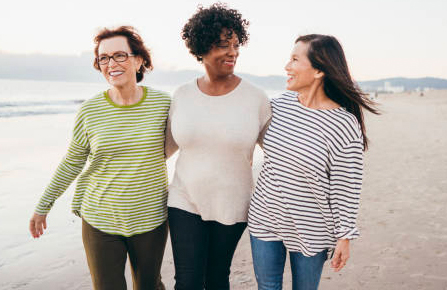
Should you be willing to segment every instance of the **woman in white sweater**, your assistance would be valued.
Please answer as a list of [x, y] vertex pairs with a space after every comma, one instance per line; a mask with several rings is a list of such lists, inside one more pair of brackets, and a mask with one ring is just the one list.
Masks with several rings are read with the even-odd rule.
[[205, 75], [178, 88], [174, 94], [170, 111], [166, 145], [168, 157], [178, 146], [179, 152], [174, 178], [169, 188], [168, 213], [175, 268], [175, 289], [229, 289], [229, 277], [232, 258], [238, 242], [247, 224], [247, 215], [250, 197], [253, 189], [252, 172], [251, 168], [253, 151], [261, 133], [271, 116], [269, 101], [264, 92], [234, 74], [234, 69], [239, 53], [239, 46], [245, 44], [249, 38], [246, 29], [248, 22], [242, 18], [240, 13], [221, 4], [215, 4], [208, 8], [199, 8], [183, 28], [182, 37], [190, 51], [205, 67]]

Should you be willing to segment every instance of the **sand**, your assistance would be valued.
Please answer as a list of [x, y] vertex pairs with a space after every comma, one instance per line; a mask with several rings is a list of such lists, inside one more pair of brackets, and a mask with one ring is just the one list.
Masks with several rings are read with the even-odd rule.
[[[422, 97], [415, 93], [407, 94], [379, 95], [377, 100], [383, 113], [380, 117], [366, 114], [370, 150], [366, 152], [364, 183], [358, 222], [362, 237], [352, 243], [351, 257], [346, 267], [339, 273], [334, 273], [326, 263], [319, 289], [447, 289], [447, 98], [447, 91], [429, 91]], [[48, 218], [49, 229], [40, 239], [33, 240], [28, 232], [28, 221], [36, 203], [67, 147], [74, 115], [68, 114], [0, 119], [0, 234], [0, 289], [92, 289], [82, 244], [80, 219], [70, 213], [70, 204], [73, 193], [73, 186], [57, 201]], [[256, 289], [256, 283], [252, 269], [250, 247], [246, 231], [234, 256], [231, 278], [231, 289]], [[162, 271], [162, 277], [168, 289], [173, 289], [173, 263], [171, 249], [168, 241]], [[253, 171], [255, 176], [262, 160], [262, 152], [256, 151]], [[284, 278], [284, 289], [291, 289], [290, 269], [286, 266]], [[168, 164], [171, 177], [173, 169], [173, 158]], [[131, 290], [131, 280], [127, 269], [128, 285]]]

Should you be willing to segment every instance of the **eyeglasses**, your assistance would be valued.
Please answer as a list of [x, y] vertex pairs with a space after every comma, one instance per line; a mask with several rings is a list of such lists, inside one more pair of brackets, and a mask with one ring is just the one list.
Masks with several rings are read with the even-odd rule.
[[116, 52], [111, 56], [105, 55], [101, 55], [98, 57], [97, 58], [97, 62], [101, 65], [107, 65], [112, 57], [115, 62], [123, 62], [127, 60], [129, 56], [135, 56], [135, 54], [128, 53], [123, 51], [118, 51], [120, 52]]

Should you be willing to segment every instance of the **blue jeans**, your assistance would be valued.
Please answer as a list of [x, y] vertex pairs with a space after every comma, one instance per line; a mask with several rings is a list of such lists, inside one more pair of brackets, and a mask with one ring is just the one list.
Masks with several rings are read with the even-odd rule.
[[[287, 251], [282, 241], [264, 241], [250, 235], [253, 262], [255, 274], [258, 285], [258, 290], [278, 290], [282, 289], [283, 277]], [[292, 273], [292, 278], [293, 290], [307, 290], [318, 289], [320, 279], [324, 262], [327, 258], [327, 249], [312, 257], [307, 257], [299, 252], [290, 252], [290, 261]]]

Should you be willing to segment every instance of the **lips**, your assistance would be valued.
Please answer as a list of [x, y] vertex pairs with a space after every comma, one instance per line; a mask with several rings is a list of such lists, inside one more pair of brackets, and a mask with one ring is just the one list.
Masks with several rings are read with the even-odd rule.
[[226, 65], [231, 66], [235, 66], [235, 60], [225, 60], [224, 63]]

